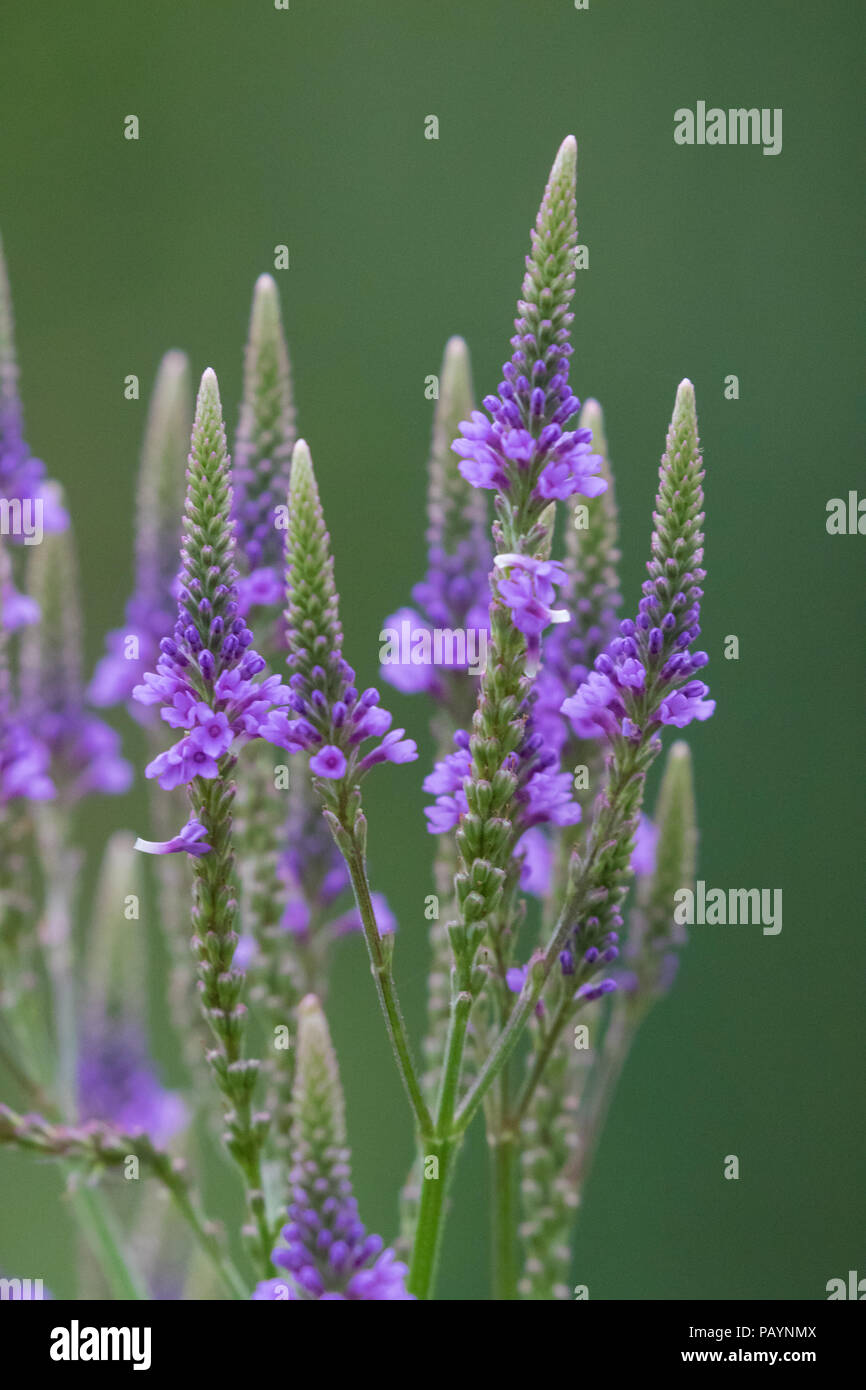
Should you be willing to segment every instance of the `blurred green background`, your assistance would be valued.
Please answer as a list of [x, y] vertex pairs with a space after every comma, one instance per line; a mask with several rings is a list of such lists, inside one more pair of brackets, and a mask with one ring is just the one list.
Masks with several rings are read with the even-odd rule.
[[[861, 387], [854, 283], [861, 238], [857, 52], [863, 41], [863, 10], [843, 0], [793, 6], [780, 0], [674, 0], [576, 10], [570, 0], [293, 3], [282, 13], [268, 0], [91, 0], [73, 7], [55, 1], [4, 8], [0, 32], [0, 219], [14, 292], [28, 439], [68, 491], [80, 543], [90, 665], [121, 612], [131, 578], [132, 499], [146, 399], [161, 352], [175, 345], [217, 371], [233, 429], [251, 284], [286, 242], [292, 269], [278, 274], [294, 367], [300, 429], [313, 448], [335, 551], [349, 655], [364, 685], [376, 679], [379, 624], [423, 574], [425, 462], [432, 409], [422, 388], [451, 332], [469, 339], [479, 397], [498, 383], [535, 209], [560, 138], [572, 130], [579, 141], [578, 217], [591, 265], [577, 276], [574, 387], [604, 403], [621, 507], [626, 610], [635, 605], [647, 553], [656, 469], [678, 380], [695, 381], [707, 472], [705, 640], [718, 715], [693, 733], [702, 832], [700, 874], [710, 885], [784, 889], [784, 931], [768, 938], [756, 927], [696, 927], [673, 996], [650, 1017], [621, 1082], [580, 1219], [573, 1276], [596, 1298], [823, 1298], [827, 1279], [864, 1266], [862, 683], [859, 594], [864, 539], [825, 533], [826, 501], [864, 483], [855, 455], [855, 407]], [[329, 1008], [344, 1077], [360, 1207], [367, 1225], [390, 1236], [412, 1145], [406, 1109], [384, 1039], [360, 940], [340, 950]], [[422, 741], [422, 762], [370, 780], [371, 872], [400, 919], [398, 978], [416, 1034], [422, 1021], [431, 845], [422, 816], [427, 711], [416, 700], [390, 695], [397, 719]], [[55, 1170], [1, 1157], [0, 1266], [69, 1293], [74, 1245]], [[441, 1294], [467, 1300], [487, 1297], [484, 1143], [477, 1133], [463, 1158], [442, 1268]], [[701, 99], [709, 105], [784, 108], [783, 152], [674, 145], [673, 111]], [[92, 856], [118, 824], [149, 833], [141, 782], [125, 804], [93, 800], [83, 827]], [[125, 374], [141, 376], [142, 401], [123, 400]], [[723, 1180], [723, 1157], [740, 1156], [740, 1181]], [[722, 659], [725, 635], [739, 635], [740, 661]], [[139, 115], [140, 141], [123, 139], [123, 118]], [[740, 400], [723, 399], [726, 374], [739, 376]], [[438, 142], [423, 138], [428, 113], [441, 122]]]

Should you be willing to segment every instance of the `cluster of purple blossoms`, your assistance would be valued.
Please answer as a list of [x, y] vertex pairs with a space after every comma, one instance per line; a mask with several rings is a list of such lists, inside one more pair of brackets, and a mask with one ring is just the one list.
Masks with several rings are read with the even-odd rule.
[[0, 742], [0, 806], [17, 797], [25, 797], [31, 800], [51, 800], [55, 795], [55, 786], [49, 774], [50, 756], [46, 745], [34, 736], [23, 721], [13, 718], [8, 721], [0, 710], [0, 724], [2, 731]]
[[407, 1269], [377, 1235], [368, 1235], [358, 1216], [357, 1201], [352, 1195], [348, 1176], [340, 1184], [342, 1194], [326, 1198], [317, 1212], [304, 1186], [308, 1176], [299, 1165], [293, 1171], [294, 1199], [288, 1210], [290, 1221], [281, 1231], [285, 1245], [274, 1250], [272, 1262], [288, 1274], [259, 1283], [253, 1295], [256, 1301], [413, 1301], [405, 1286]]
[[[133, 697], [143, 705], [162, 705], [161, 717], [173, 728], [185, 730], [181, 740], [149, 763], [144, 773], [166, 790], [199, 778], [217, 778], [219, 760], [240, 742], [261, 736], [264, 724], [275, 706], [287, 703], [291, 694], [276, 675], [259, 682], [254, 679], [265, 667], [265, 661], [251, 648], [252, 634], [238, 615], [237, 594], [226, 586], [220, 614], [208, 621], [212, 601], [200, 596], [201, 584], [196, 578], [183, 574], [179, 588], [178, 615], [173, 637], [161, 639], [156, 673], [146, 673], [143, 683], [133, 688]], [[204, 622], [210, 644], [205, 646], [200, 632]]]
[[[602, 459], [591, 450], [592, 431], [586, 427], [564, 432], [563, 426], [581, 407], [567, 384], [568, 357], [563, 355], [554, 363], [536, 362], [532, 373], [535, 386], [521, 371], [525, 364], [524, 342], [534, 342], [532, 335], [517, 335], [510, 340], [516, 349], [511, 361], [502, 368], [506, 379], [498, 385], [498, 396], [485, 396], [483, 404], [492, 417], [492, 423], [481, 411], [473, 411], [471, 420], [460, 424], [462, 439], [455, 441], [453, 450], [461, 456], [460, 472], [472, 486], [509, 492], [516, 475], [533, 480], [532, 494], [537, 500], [563, 500], [575, 494], [593, 498], [603, 492], [607, 484], [598, 475]], [[525, 426], [548, 419], [537, 435]], [[571, 352], [569, 344], [557, 346], [556, 353]]]
[[136, 1025], [104, 1017], [90, 1020], [80, 1051], [78, 1066], [78, 1099], [80, 1120], [107, 1122], [130, 1134], [146, 1133], [157, 1146], [163, 1146], [186, 1125], [188, 1117], [186, 1108], [180, 1096], [165, 1089], [157, 1077], [142, 1033]]
[[[664, 725], [683, 728], [695, 719], [702, 721], [712, 716], [716, 701], [706, 699], [708, 688], [702, 680], [689, 678], [709, 661], [706, 652], [689, 653], [685, 649], [699, 632], [697, 604], [679, 619], [686, 624], [678, 639], [679, 647], [658, 670], [659, 699], [646, 709], [646, 694], [655, 673], [645, 664], [643, 647], [651, 656], [661, 653], [666, 633], [677, 625], [676, 611], [686, 603], [684, 594], [675, 595], [671, 608], [656, 626], [658, 599], [653, 593], [642, 601], [637, 624], [628, 618], [620, 624], [620, 634], [596, 660], [594, 671], [561, 706], [579, 738], [594, 737], [640, 739], [645, 731]], [[653, 589], [650, 580], [643, 588]]]
[[[329, 780], [339, 780], [345, 776], [351, 762], [354, 774], [361, 776], [373, 766], [386, 761], [398, 764], [417, 759], [417, 747], [413, 739], [404, 738], [404, 729], [390, 730], [392, 716], [379, 705], [379, 694], [372, 686], [360, 694], [354, 686], [355, 672], [336, 652], [329, 663], [339, 678], [338, 698], [331, 702], [326, 693], [330, 681], [324, 667], [314, 665], [308, 677], [297, 670], [289, 679], [289, 689], [284, 702], [290, 709], [274, 709], [259, 727], [262, 738], [292, 753], [311, 752], [309, 768], [315, 776]], [[371, 738], [382, 739], [375, 747], [358, 759], [359, 745]], [[295, 664], [291, 654], [287, 663]]]
[[559, 562], [513, 553], [503, 553], [495, 556], [494, 565], [505, 574], [497, 583], [497, 595], [510, 610], [513, 624], [527, 638], [527, 657], [530, 668], [534, 671], [537, 667], [541, 646], [541, 635], [546, 626], [568, 623], [571, 618], [567, 610], [551, 608], [555, 598], [555, 586], [567, 581], [567, 573]]

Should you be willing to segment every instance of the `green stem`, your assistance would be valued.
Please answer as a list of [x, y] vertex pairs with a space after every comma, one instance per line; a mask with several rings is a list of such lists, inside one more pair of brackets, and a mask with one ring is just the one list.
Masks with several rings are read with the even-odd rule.
[[[148, 1296], [137, 1275], [132, 1271], [123, 1254], [119, 1235], [114, 1218], [102, 1194], [81, 1182], [72, 1187], [71, 1202], [76, 1219], [104, 1273], [115, 1300], [134, 1301], [146, 1300]], [[67, 1175], [73, 1170], [66, 1168]]]
[[513, 1301], [517, 1299], [518, 1267], [517, 1263], [516, 1234], [519, 1212], [518, 1170], [519, 1148], [517, 1137], [514, 1133], [493, 1134], [490, 1141], [491, 1149], [493, 1297], [497, 1301]]
[[[422, 1152], [421, 1198], [413, 1246], [408, 1288], [420, 1299], [432, 1299], [444, 1225], [446, 1188], [462, 1141], [452, 1133], [453, 1123], [472, 999], [468, 991], [460, 991], [453, 997], [437, 1107], [436, 1139], [429, 1142], [427, 1153]], [[425, 1158], [438, 1158], [438, 1179], [424, 1176]]]
[[[459, 1140], [449, 1139], [428, 1140], [420, 1155], [422, 1165], [421, 1196], [407, 1288], [419, 1299], [424, 1300], [432, 1299], [441, 1247], [447, 1191], [459, 1147]], [[436, 1176], [426, 1177], [425, 1170], [432, 1158], [438, 1161]]]
[[514, 1123], [518, 1126], [526, 1114], [549, 1061], [565, 1026], [576, 1010], [573, 1000], [566, 995], [561, 1001], [549, 1025], [543, 1041], [536, 1052], [532, 1068], [520, 1093], [514, 1110]]
[[361, 919], [379, 999], [399, 1071], [413, 1111], [419, 1135], [429, 1137], [433, 1132], [433, 1125], [413, 1059], [394, 981], [390, 953], [383, 945], [373, 907], [362, 849], [352, 832], [348, 831], [352, 849], [344, 853]]
[[200, 1247], [212, 1264], [222, 1285], [233, 1299], [244, 1300], [249, 1299], [249, 1289], [230, 1259], [221, 1249], [214, 1235], [208, 1230], [203, 1217], [184, 1187], [171, 1186], [171, 1195], [177, 1207], [188, 1223]]

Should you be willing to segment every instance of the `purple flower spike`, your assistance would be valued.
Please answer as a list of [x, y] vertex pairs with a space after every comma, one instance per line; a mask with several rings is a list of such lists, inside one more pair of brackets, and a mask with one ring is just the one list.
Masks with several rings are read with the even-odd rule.
[[[9, 537], [16, 544], [23, 544], [44, 532], [62, 531], [68, 524], [68, 516], [58, 493], [48, 483], [43, 462], [32, 456], [24, 438], [24, 418], [18, 387], [19, 374], [15, 350], [12, 305], [2, 246], [0, 241], [0, 496], [8, 502], [13, 523]], [[7, 617], [6, 628], [11, 628], [13, 622]]]
[[281, 1230], [282, 1243], [273, 1253], [273, 1262], [283, 1273], [258, 1285], [252, 1297], [257, 1301], [411, 1301], [405, 1285], [407, 1270], [377, 1236], [367, 1236], [352, 1190], [342, 1094], [336, 1062], [324, 1015], [316, 997], [308, 994], [298, 1009], [298, 1063], [293, 1095], [296, 1123], [288, 1223]]
[[255, 284], [244, 368], [243, 398], [234, 450], [234, 491], [233, 506], [239, 562], [243, 574], [238, 582], [240, 614], [277, 608], [282, 602], [284, 585], [281, 571], [283, 532], [278, 525], [278, 509], [284, 508], [289, 481], [291, 457], [296, 437], [289, 358], [282, 324], [278, 290], [272, 275], [261, 275]]
[[459, 425], [460, 437], [453, 445], [462, 475], [475, 488], [492, 489], [509, 496], [517, 507], [529, 496], [538, 515], [546, 502], [579, 494], [592, 499], [605, 491], [606, 481], [598, 476], [602, 459], [591, 450], [591, 429], [565, 430], [565, 426], [581, 406], [568, 385], [571, 314], [569, 309], [574, 287], [574, 255], [577, 238], [574, 192], [577, 148], [573, 137], [566, 138], [558, 154], [539, 210], [516, 319], [512, 358], [504, 367], [497, 395], [484, 398], [486, 414], [476, 410]]
[[131, 693], [142, 706], [162, 705], [162, 717], [171, 727], [185, 729], [185, 737], [149, 763], [145, 773], [167, 791], [198, 778], [211, 781], [219, 775], [220, 762], [243, 741], [260, 737], [266, 725], [289, 700], [292, 692], [275, 676], [256, 682], [265, 662], [251, 647], [251, 635], [239, 613], [237, 575], [233, 562], [233, 535], [227, 519], [231, 502], [230, 474], [216, 378], [209, 370], [203, 375], [189, 459], [187, 507], [180, 576], [177, 581], [178, 609], [172, 637], [162, 640], [155, 672], [148, 672]]
[[[188, 358], [183, 352], [171, 351], [161, 358], [151, 398], [139, 469], [134, 591], [126, 606], [124, 626], [107, 634], [106, 653], [97, 666], [87, 693], [91, 703], [101, 708], [130, 701], [134, 688], [158, 661], [160, 640], [171, 626], [183, 497], [184, 469], [192, 419], [192, 405]], [[140, 720], [146, 717], [140, 705], [129, 709]]]
[[[286, 612], [287, 665], [292, 674], [284, 703], [289, 707], [265, 718], [260, 727], [261, 736], [292, 753], [311, 751], [310, 770], [323, 780], [319, 789], [326, 802], [338, 795], [337, 788], [328, 789], [328, 783], [356, 783], [372, 766], [382, 762], [402, 763], [418, 758], [415, 741], [403, 737], [404, 729], [388, 732], [392, 717], [379, 706], [378, 692], [371, 688], [360, 695], [355, 685], [355, 674], [342, 655], [342, 636], [330, 548], [309, 449], [302, 439], [293, 452], [289, 493], [286, 562], [288, 606]], [[381, 743], [365, 755], [360, 754], [360, 744], [385, 734]]]
[[149, 1058], [145, 1041], [137, 1026], [107, 1017], [95, 1017], [90, 1020], [81, 1043], [78, 1070], [79, 1111], [81, 1119], [106, 1121], [131, 1134], [146, 1133], [157, 1146], [163, 1146], [184, 1127], [188, 1119], [186, 1108], [180, 1096], [163, 1088]]
[[684, 727], [694, 720], [704, 720], [712, 715], [716, 702], [706, 699], [709, 687], [691, 677], [707, 663], [706, 653], [688, 650], [700, 633], [699, 621], [703, 555], [702, 466], [692, 383], [681, 382], [660, 468], [651, 558], [637, 617], [620, 623], [620, 633], [595, 660], [595, 670], [561, 706], [579, 737], [619, 739], [640, 743], [661, 726]]

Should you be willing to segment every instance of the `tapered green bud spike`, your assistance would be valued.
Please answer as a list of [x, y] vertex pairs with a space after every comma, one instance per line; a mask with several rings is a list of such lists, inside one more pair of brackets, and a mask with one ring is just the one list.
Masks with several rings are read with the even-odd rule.
[[525, 374], [531, 378], [535, 361], [544, 361], [547, 352], [570, 323], [568, 311], [573, 293], [575, 272], [574, 260], [577, 232], [575, 195], [576, 183], [577, 145], [573, 136], [567, 136], [560, 147], [550, 173], [531, 238], [531, 251], [528, 257], [515, 327], [524, 340]]
[[[325, 658], [339, 654], [343, 644], [330, 545], [309, 448], [304, 440], [299, 440], [294, 449], [288, 497], [288, 522], [286, 539], [287, 593], [286, 620], [293, 670], [307, 676], [315, 665], [325, 665]], [[325, 692], [332, 699], [339, 698], [342, 688], [336, 666], [329, 669], [329, 680], [334, 687]]]
[[673, 558], [677, 563], [677, 576], [687, 570], [694, 572], [703, 557], [703, 537], [701, 529], [704, 520], [702, 483], [704, 475], [698, 432], [694, 386], [687, 378], [679, 384], [664, 453], [661, 461], [652, 540], [653, 558], [648, 568], [652, 578], [662, 577], [664, 562]]
[[427, 544], [430, 548], [441, 547], [452, 553], [459, 542], [471, 536], [473, 527], [487, 525], [487, 511], [485, 499], [481, 490], [470, 487], [459, 473], [457, 456], [452, 452], [452, 444], [458, 432], [460, 422], [470, 418], [474, 405], [469, 349], [463, 338], [453, 335], [446, 345], [440, 372], [438, 401], [435, 406], [429, 467]]
[[86, 978], [94, 1007], [129, 1019], [139, 1012], [146, 967], [143, 930], [138, 917], [141, 894], [140, 857], [133, 848], [134, 835], [127, 831], [117, 831], [108, 840], [101, 863], [94, 906], [88, 929]]
[[[212, 620], [226, 617], [226, 605], [234, 599], [236, 580], [234, 530], [230, 520], [232, 499], [231, 471], [217, 377], [209, 367], [203, 374], [197, 398], [188, 462], [186, 499], [184, 513], [180, 584], [189, 597], [181, 601], [188, 621], [194, 625], [205, 648], [210, 648]], [[207, 611], [201, 608], [201, 600], [207, 600]]]
[[697, 834], [694, 783], [691, 754], [687, 743], [679, 739], [671, 747], [667, 758], [655, 811], [655, 822], [659, 830], [655, 871], [652, 877], [648, 908], [650, 920], [649, 940], [661, 934], [669, 934], [676, 892], [685, 887], [693, 890], [696, 868]]
[[313, 1161], [326, 1172], [332, 1167], [335, 1156], [331, 1151], [343, 1149], [346, 1141], [345, 1108], [336, 1059], [324, 1013], [317, 997], [311, 994], [303, 998], [298, 1007], [298, 1034], [296, 1072], [293, 1098], [296, 1144], [296, 1159], [302, 1162]]
[[161, 358], [151, 397], [141, 455], [138, 488], [138, 520], [136, 544], [137, 591], [156, 597], [163, 593], [166, 575], [172, 576], [176, 568], [180, 518], [184, 496], [184, 475], [193, 413], [192, 390], [189, 361], [185, 353], [172, 349]]
[[255, 284], [248, 340], [245, 351], [243, 396], [235, 447], [235, 513], [238, 529], [238, 547], [250, 569], [280, 561], [280, 536], [274, 525], [274, 508], [284, 501], [296, 431], [289, 358], [282, 322], [278, 289], [271, 275], [261, 275]]
[[[40, 709], [46, 702], [79, 705], [82, 698], [82, 626], [77, 559], [72, 527], [62, 532], [45, 533], [41, 543], [32, 547], [28, 557], [27, 590], [39, 607], [41, 621], [25, 627], [22, 641], [21, 690], [24, 704]], [[45, 486], [45, 493], [53, 505], [63, 506], [62, 489], [54, 483]]]

